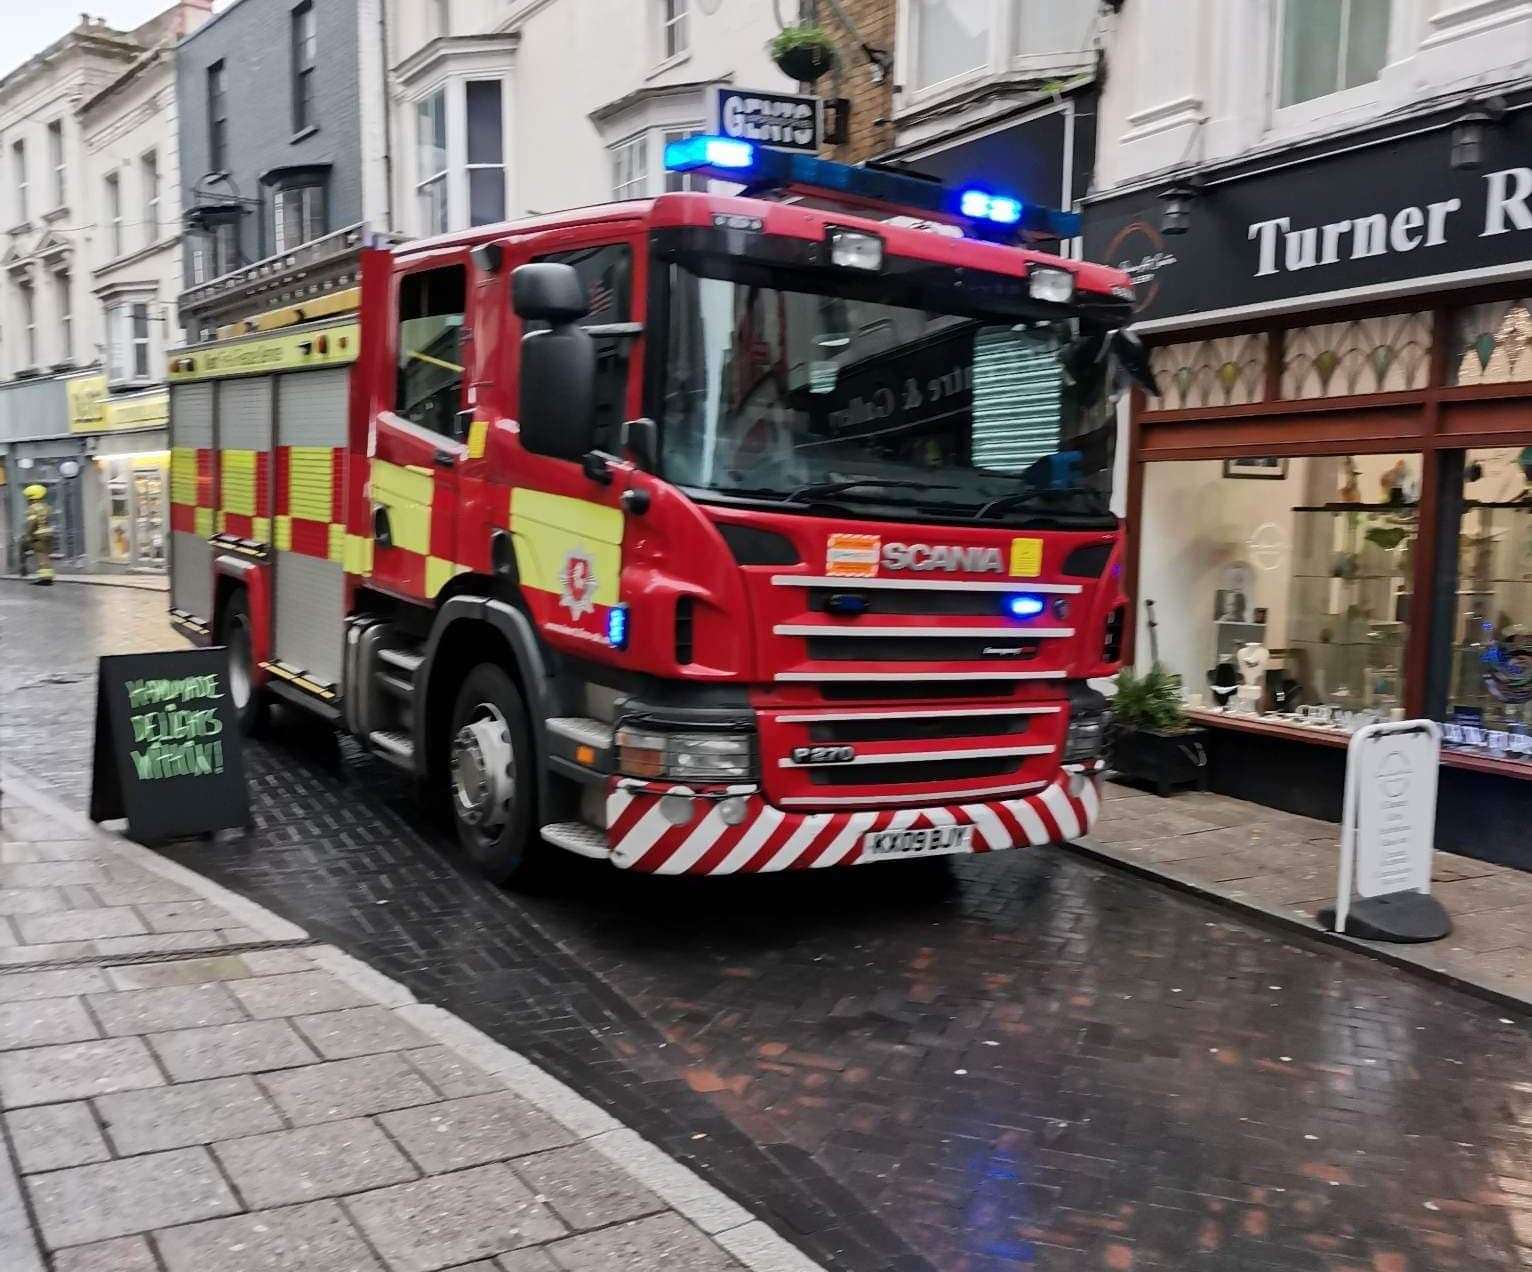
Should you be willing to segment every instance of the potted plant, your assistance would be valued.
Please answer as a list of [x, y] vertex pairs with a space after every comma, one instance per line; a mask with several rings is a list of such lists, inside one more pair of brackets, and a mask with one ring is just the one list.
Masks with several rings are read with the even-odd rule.
[[812, 83], [829, 71], [834, 66], [836, 58], [834, 43], [824, 28], [812, 23], [803, 23], [782, 29], [769, 43], [768, 52], [779, 69], [790, 78], [803, 83]]
[[1156, 663], [1142, 676], [1127, 668], [1118, 675], [1116, 696], [1112, 700], [1113, 726], [1111, 766], [1120, 776], [1150, 783], [1159, 795], [1166, 797], [1174, 786], [1190, 784], [1207, 789], [1206, 730], [1187, 724], [1181, 696], [1181, 679]]

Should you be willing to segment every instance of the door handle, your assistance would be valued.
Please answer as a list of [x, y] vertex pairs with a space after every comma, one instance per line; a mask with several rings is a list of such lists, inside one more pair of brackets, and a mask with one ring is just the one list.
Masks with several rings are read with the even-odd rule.
[[375, 541], [379, 547], [388, 548], [392, 546], [391, 527], [387, 506], [378, 505], [373, 508], [372, 517], [372, 526]]
[[435, 464], [439, 467], [450, 468], [454, 466], [456, 462], [456, 456], [451, 452], [441, 449], [435, 451], [434, 460]]

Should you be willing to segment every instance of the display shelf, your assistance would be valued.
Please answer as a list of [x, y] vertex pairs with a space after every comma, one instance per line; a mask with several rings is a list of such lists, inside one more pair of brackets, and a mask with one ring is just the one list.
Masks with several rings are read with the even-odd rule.
[[1409, 513], [1418, 513], [1418, 503], [1400, 503], [1396, 504], [1382, 503], [1371, 504], [1338, 502], [1324, 505], [1293, 506], [1290, 510], [1296, 513], [1349, 513], [1353, 512], [1402, 514]]

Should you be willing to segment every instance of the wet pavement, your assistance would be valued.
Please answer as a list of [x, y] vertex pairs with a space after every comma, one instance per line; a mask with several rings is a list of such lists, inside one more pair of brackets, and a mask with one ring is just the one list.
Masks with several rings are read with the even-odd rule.
[[[248, 754], [257, 827], [248, 838], [178, 845], [170, 854], [331, 940], [539, 1062], [749, 1204], [828, 1266], [862, 1269], [1312, 1269], [1379, 1272], [1532, 1266], [1532, 1108], [1527, 1023], [1480, 1001], [1373, 962], [1238, 920], [1225, 912], [1058, 849], [777, 879], [683, 881], [633, 878], [573, 858], [545, 893], [524, 898], [487, 886], [462, 868], [448, 834], [419, 815], [394, 774], [314, 728], [287, 721]], [[45, 595], [0, 582], [0, 752], [78, 808], [85, 802], [96, 654], [178, 645], [162, 618], [163, 597], [120, 589], [57, 589]]]

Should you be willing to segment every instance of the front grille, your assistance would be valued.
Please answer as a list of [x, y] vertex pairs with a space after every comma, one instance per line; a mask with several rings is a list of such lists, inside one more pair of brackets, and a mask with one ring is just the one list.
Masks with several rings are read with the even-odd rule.
[[825, 701], [885, 701], [894, 702], [981, 698], [1007, 698], [1013, 695], [1015, 686], [1005, 681], [931, 681], [906, 680], [886, 682], [825, 682], [818, 687]]
[[904, 784], [912, 782], [958, 781], [971, 779], [999, 777], [1017, 772], [1023, 764], [1023, 757], [999, 756], [942, 761], [936, 758], [920, 763], [867, 764], [808, 769], [812, 784], [820, 787], [885, 785]]
[[954, 717], [923, 719], [883, 719], [828, 721], [810, 725], [808, 730], [811, 742], [822, 744], [963, 738], [978, 736], [1015, 736], [1029, 732], [1032, 718], [1024, 716], [1000, 716], [964, 715]]
[[[927, 616], [946, 615], [995, 617], [1004, 615], [1003, 602], [1011, 593], [985, 590], [962, 590], [959, 584], [952, 591], [936, 590], [857, 589], [854, 585], [843, 588], [812, 588], [808, 590], [808, 608], [821, 613], [834, 613], [827, 603], [831, 597], [853, 596], [863, 603], [862, 614]], [[1025, 583], [1018, 581], [1016, 592], [1026, 592]]]
[[1019, 640], [1004, 632], [992, 637], [880, 637], [840, 636], [807, 638], [808, 656], [815, 661], [836, 662], [920, 662], [969, 661], [1023, 662], [1035, 658], [1041, 645], [1035, 640]]

